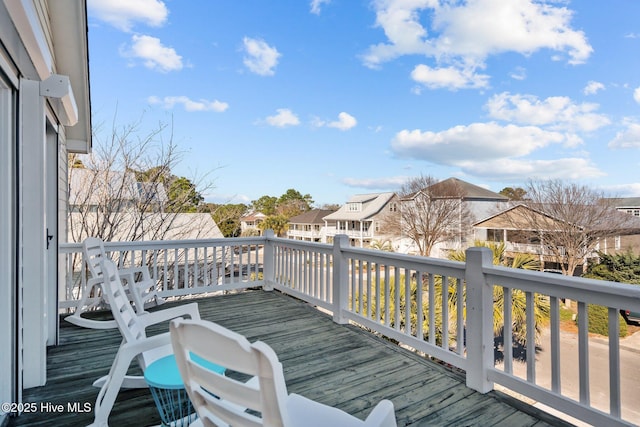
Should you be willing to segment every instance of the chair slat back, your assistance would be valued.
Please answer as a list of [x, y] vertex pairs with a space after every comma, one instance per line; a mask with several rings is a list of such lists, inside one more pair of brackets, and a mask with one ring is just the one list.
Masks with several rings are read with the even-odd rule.
[[[252, 426], [284, 426], [286, 416], [285, 405], [287, 394], [282, 367], [274, 351], [267, 345], [261, 342], [252, 344], [244, 337], [212, 322], [177, 319], [172, 322], [170, 328], [175, 357], [185, 383], [185, 387], [204, 425], [218, 425], [222, 424]], [[212, 363], [227, 367], [227, 376], [220, 375], [201, 365], [194, 354]], [[258, 378], [259, 390], [251, 382], [245, 383], [233, 379], [228, 376], [231, 370]], [[261, 413], [261, 417], [246, 412], [244, 408]]]
[[118, 270], [113, 262], [106, 258], [102, 258], [100, 262], [100, 268], [103, 273], [103, 292], [105, 293], [115, 319], [122, 335], [127, 342], [133, 342], [146, 336], [144, 328], [140, 323], [138, 317], [133, 308], [127, 296], [119, 276]]
[[102, 276], [101, 260], [106, 258], [103, 242], [101, 239], [93, 237], [87, 237], [83, 242], [83, 251], [84, 259], [90, 271], [92, 278], [96, 279]]

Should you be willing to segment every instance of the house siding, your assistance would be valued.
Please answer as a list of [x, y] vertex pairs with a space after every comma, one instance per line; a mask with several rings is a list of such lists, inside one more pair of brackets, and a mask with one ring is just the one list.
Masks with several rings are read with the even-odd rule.
[[[0, 356], [0, 399], [4, 402], [21, 402], [23, 388], [43, 385], [46, 381], [46, 343], [54, 343], [57, 323], [56, 285], [57, 243], [47, 252], [45, 232], [59, 236], [64, 241], [66, 235], [61, 220], [66, 218], [66, 181], [67, 147], [65, 130], [73, 128], [75, 145], [86, 150], [90, 147], [90, 115], [87, 48], [86, 4], [84, 0], [0, 1], [0, 98], [3, 104], [0, 108], [0, 221], [0, 344], [3, 349]], [[74, 90], [61, 95], [65, 102], [55, 96], [41, 95], [41, 84], [55, 74], [67, 75]], [[8, 415], [0, 412], [0, 426]], [[55, 78], [46, 84], [56, 84], [62, 80]]]

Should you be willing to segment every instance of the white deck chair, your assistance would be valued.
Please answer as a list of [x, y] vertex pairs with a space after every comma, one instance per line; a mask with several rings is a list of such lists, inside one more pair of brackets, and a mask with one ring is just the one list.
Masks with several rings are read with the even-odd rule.
[[[83, 242], [83, 257], [89, 269], [91, 276], [86, 285], [75, 311], [72, 315], [64, 318], [69, 322], [78, 326], [97, 329], [109, 329], [118, 327], [115, 321], [101, 321], [89, 319], [81, 316], [85, 309], [98, 305], [101, 301], [90, 304], [89, 299], [93, 288], [102, 285], [102, 272], [100, 264], [101, 260], [107, 258], [102, 239], [88, 236]], [[146, 266], [134, 267], [119, 269], [120, 278], [125, 281], [124, 288], [130, 301], [134, 303], [137, 312], [142, 313], [147, 308], [154, 305], [159, 305], [165, 302], [156, 292], [156, 282], [152, 279]]]
[[[272, 348], [260, 341], [251, 344], [246, 338], [215, 323], [199, 320], [176, 319], [171, 322], [170, 331], [175, 357], [188, 394], [199, 416], [194, 426], [286, 426], [316, 427], [338, 426], [342, 427], [363, 426], [396, 427], [393, 403], [388, 400], [380, 401], [364, 422], [341, 410], [319, 403], [296, 394], [288, 394], [281, 364]], [[208, 370], [192, 358], [193, 354], [219, 365], [225, 366], [228, 370], [240, 372], [257, 377], [259, 382], [258, 389]], [[256, 411], [260, 416], [245, 411], [244, 407]]]
[[171, 320], [178, 317], [187, 316], [193, 319], [200, 319], [197, 302], [140, 314], [136, 313], [131, 305], [121, 282], [117, 268], [111, 260], [104, 258], [99, 262], [102, 274], [102, 288], [122, 336], [123, 340], [116, 354], [108, 375], [97, 380], [93, 385], [101, 387], [94, 408], [95, 417], [92, 426], [106, 426], [108, 418], [117, 396], [120, 388], [148, 388], [143, 376], [132, 376], [126, 375], [133, 360], [136, 359], [143, 372], [148, 365], [159, 358], [172, 353], [169, 332], [148, 337], [145, 331], [148, 326]]

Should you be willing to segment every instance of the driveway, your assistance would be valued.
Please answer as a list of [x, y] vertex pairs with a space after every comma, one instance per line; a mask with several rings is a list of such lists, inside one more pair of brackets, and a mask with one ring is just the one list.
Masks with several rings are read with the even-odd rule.
[[[622, 416], [626, 420], [640, 425], [640, 331], [621, 340], [620, 362], [621, 376]], [[605, 412], [609, 413], [608, 347], [607, 338], [589, 337], [590, 397], [593, 406]], [[561, 331], [560, 345], [561, 361], [561, 389], [563, 394], [578, 401], [579, 395], [578, 348], [578, 336], [574, 333]], [[549, 389], [551, 384], [550, 341], [549, 329], [544, 329], [539, 342], [539, 351], [536, 356], [536, 384]], [[526, 378], [526, 363], [514, 360], [514, 374], [522, 378]], [[540, 404], [528, 402], [578, 425], [590, 425], [566, 417]], [[502, 362], [496, 365], [502, 369]]]

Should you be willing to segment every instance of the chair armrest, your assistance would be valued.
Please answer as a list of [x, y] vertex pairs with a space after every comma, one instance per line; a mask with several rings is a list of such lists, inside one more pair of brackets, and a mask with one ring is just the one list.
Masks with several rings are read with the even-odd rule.
[[125, 279], [129, 285], [135, 282], [135, 274], [140, 273], [142, 274], [142, 281], [151, 279], [150, 272], [146, 266], [133, 266], [135, 267], [119, 268], [118, 271], [121, 279]]
[[190, 303], [188, 304], [166, 308], [143, 314], [138, 316], [145, 329], [148, 326], [167, 321], [180, 317], [188, 316], [192, 319], [199, 320], [200, 316], [197, 303]]

